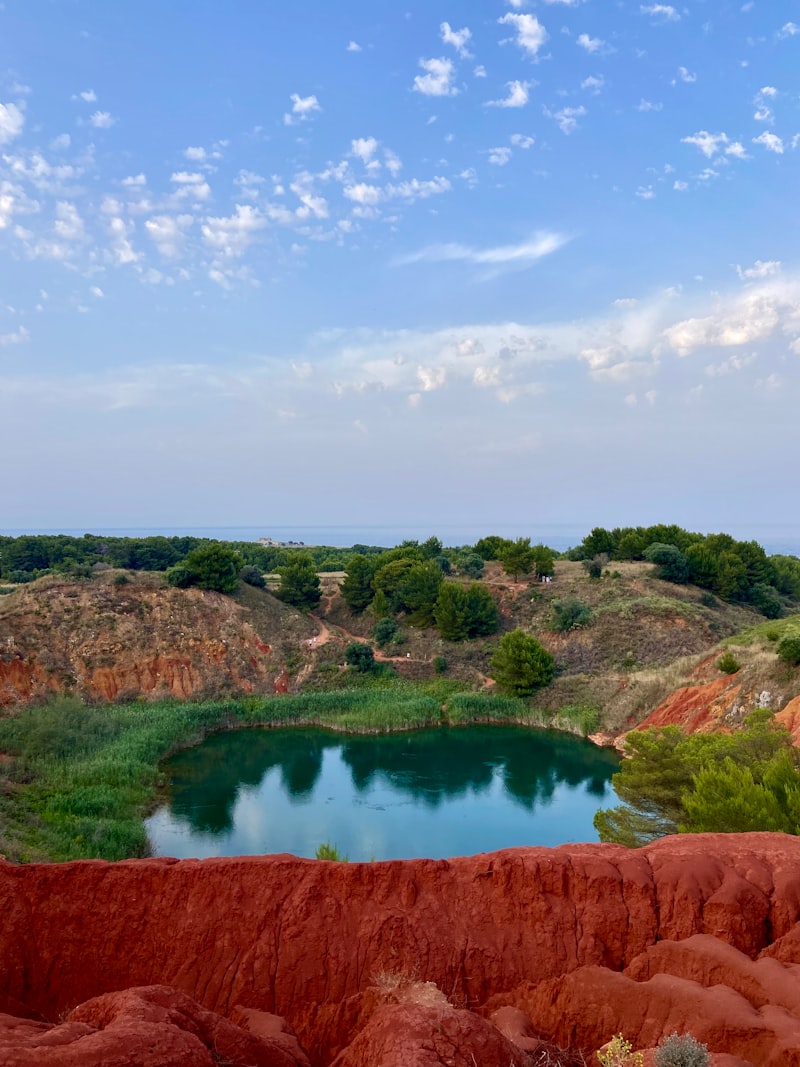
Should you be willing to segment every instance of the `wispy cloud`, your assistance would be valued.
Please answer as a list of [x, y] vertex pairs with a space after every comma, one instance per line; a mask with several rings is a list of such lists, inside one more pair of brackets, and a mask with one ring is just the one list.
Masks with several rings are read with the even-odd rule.
[[488, 101], [486, 106], [505, 108], [520, 108], [525, 106], [529, 100], [529, 92], [532, 82], [515, 80], [506, 83], [508, 92], [506, 97], [496, 100]]
[[507, 267], [523, 268], [531, 265], [540, 259], [557, 251], [569, 242], [570, 238], [563, 234], [552, 232], [542, 232], [533, 235], [530, 240], [513, 245], [505, 245], [482, 249], [456, 243], [433, 245], [395, 260], [395, 265], [410, 265], [422, 262], [461, 262], [479, 266], [500, 268]]
[[413, 89], [424, 95], [438, 97], [457, 95], [459, 91], [453, 82], [455, 71], [452, 61], [443, 57], [438, 58], [420, 59], [418, 64], [426, 73], [422, 75], [418, 75], [414, 78]]

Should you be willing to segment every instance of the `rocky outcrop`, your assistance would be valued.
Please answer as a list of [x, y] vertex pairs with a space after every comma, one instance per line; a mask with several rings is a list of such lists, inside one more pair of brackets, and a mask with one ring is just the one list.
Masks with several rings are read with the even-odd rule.
[[[113, 701], [140, 697], [189, 699], [221, 694], [272, 693], [289, 655], [295, 655], [318, 629], [314, 623], [261, 589], [242, 585], [235, 598], [197, 589], [168, 588], [162, 575], [144, 573], [129, 575], [109, 571], [83, 582], [50, 576], [19, 589], [0, 604], [0, 708], [42, 701], [54, 693], [69, 693], [93, 701]], [[289, 691], [288, 675], [282, 690]]]
[[[288, 1020], [314, 1064], [363, 1065], [462, 1063], [528, 1067], [535, 1052], [521, 1040], [544, 1039], [593, 1051], [619, 1031], [641, 1048], [653, 1047], [665, 1033], [689, 1029], [718, 1053], [763, 1067], [800, 1065], [800, 840], [779, 834], [669, 837], [636, 852], [607, 844], [512, 850], [447, 861], [418, 860], [367, 864], [322, 863], [285, 856], [197, 861], [148, 860], [109, 864], [97, 861], [21, 867], [0, 863], [0, 1008], [15, 1004], [52, 1022], [76, 1004], [135, 986], [167, 985], [196, 1000], [204, 1010], [240, 1022], [274, 1012]], [[71, 1012], [66, 1023], [93, 1026], [98, 1016]], [[520, 1015], [495, 1014], [514, 1007]]]

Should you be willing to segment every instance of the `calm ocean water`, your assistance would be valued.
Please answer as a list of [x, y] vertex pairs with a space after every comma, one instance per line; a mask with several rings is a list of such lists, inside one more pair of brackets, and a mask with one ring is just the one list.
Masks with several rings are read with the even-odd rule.
[[[529, 524], [488, 520], [484, 523], [451, 525], [442, 524], [377, 525], [279, 526], [266, 524], [262, 526], [188, 526], [123, 528], [93, 527], [89, 530], [78, 528], [26, 529], [1, 529], [0, 534], [8, 536], [27, 534], [64, 534], [80, 536], [87, 532], [104, 536], [193, 536], [232, 541], [256, 541], [261, 537], [270, 537], [278, 541], [293, 541], [313, 545], [349, 547], [355, 544], [392, 547], [407, 539], [424, 540], [433, 535], [440, 537], [446, 547], [473, 544], [481, 537], [492, 534], [510, 538], [530, 537], [533, 543], [544, 543], [559, 551], [563, 551], [579, 543], [589, 531], [591, 524]], [[800, 524], [757, 524], [749, 525], [723, 526], [724, 531], [741, 540], [756, 540], [771, 554], [800, 554]]]

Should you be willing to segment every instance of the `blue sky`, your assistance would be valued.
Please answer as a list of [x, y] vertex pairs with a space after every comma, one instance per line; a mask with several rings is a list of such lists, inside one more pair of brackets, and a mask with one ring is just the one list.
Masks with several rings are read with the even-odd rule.
[[300, 8], [248, 0], [100, 4], [91, 0], [5, 0], [0, 7], [0, 446], [5, 459], [0, 524], [4, 528], [368, 523], [518, 523], [522, 533], [540, 523], [619, 524], [674, 520], [699, 530], [768, 522], [800, 523], [796, 470], [800, 347], [799, 183], [800, 139], [800, 2], [700, 0], [679, 4], [562, 0], [309, 1]]

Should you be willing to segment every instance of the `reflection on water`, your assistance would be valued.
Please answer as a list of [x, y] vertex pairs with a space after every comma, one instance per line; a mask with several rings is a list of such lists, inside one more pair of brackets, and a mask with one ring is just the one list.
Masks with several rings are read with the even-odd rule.
[[245, 730], [214, 735], [200, 746], [174, 756], [164, 767], [171, 783], [170, 802], [148, 819], [148, 830], [155, 853], [185, 857], [286, 851], [312, 857], [321, 842], [332, 841], [353, 860], [466, 854], [513, 846], [597, 839], [591, 822], [595, 811], [609, 801], [610, 778], [618, 765], [616, 755], [566, 735], [515, 727], [471, 727], [455, 729], [436, 729], [375, 737], [342, 735], [318, 729]]

